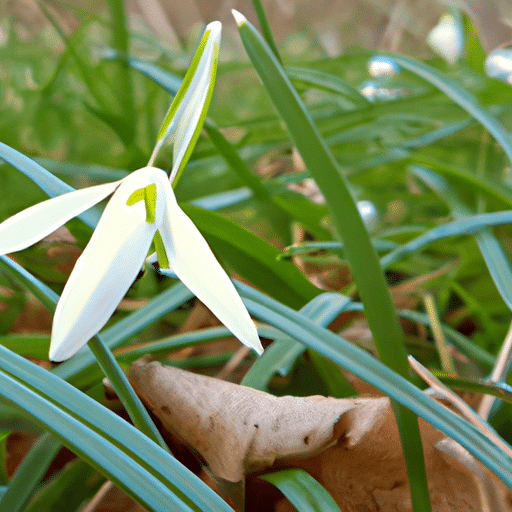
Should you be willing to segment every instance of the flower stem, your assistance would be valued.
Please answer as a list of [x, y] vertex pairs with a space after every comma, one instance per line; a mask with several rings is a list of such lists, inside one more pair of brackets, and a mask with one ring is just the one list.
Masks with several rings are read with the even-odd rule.
[[88, 341], [88, 345], [105, 375], [109, 380], [135, 426], [169, 453], [169, 449], [140, 400], [134, 391], [127, 378], [109, 349], [103, 342], [99, 336], [95, 336]]

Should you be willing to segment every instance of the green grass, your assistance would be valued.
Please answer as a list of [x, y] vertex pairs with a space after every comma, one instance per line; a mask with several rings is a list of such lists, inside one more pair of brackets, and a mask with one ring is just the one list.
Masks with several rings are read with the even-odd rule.
[[[489, 393], [497, 398], [488, 423], [509, 443], [512, 408], [507, 376], [492, 386], [486, 382], [510, 325], [512, 305], [511, 230], [512, 87], [483, 75], [481, 48], [474, 27], [464, 18], [468, 41], [463, 58], [451, 68], [440, 60], [389, 54], [402, 67], [399, 73], [374, 78], [381, 89], [400, 91], [395, 97], [370, 101], [359, 90], [368, 77], [366, 64], [378, 52], [354, 48], [335, 58], [320, 57], [312, 35], [303, 54], [287, 54], [288, 43], [278, 49], [259, 1], [254, 2], [264, 37], [245, 24], [239, 29], [250, 59], [222, 60], [217, 72], [217, 84], [204, 129], [176, 188], [176, 196], [231, 275], [246, 281], [236, 285], [269, 345], [261, 359], [246, 358], [243, 384], [278, 394], [352, 396], [355, 392], [339, 370], [340, 366], [392, 397], [411, 476], [415, 511], [430, 510], [415, 416], [422, 417], [459, 442], [512, 489], [512, 463], [498, 448], [463, 419], [453, 416], [420, 390], [422, 384], [409, 370], [405, 356], [410, 353], [435, 373], [443, 368], [421, 297], [427, 293], [433, 298], [447, 343], [453, 347], [456, 375], [443, 380], [452, 389]], [[106, 15], [81, 12], [81, 26], [70, 36], [49, 13], [45, 29], [35, 35], [38, 51], [12, 27], [0, 52], [0, 160], [0, 222], [29, 205], [76, 188], [115, 180], [147, 164], [169, 105], [185, 75], [196, 39], [173, 51], [155, 37], [129, 28], [122, 1], [110, 0]], [[51, 312], [68, 276], [42, 243], [16, 254], [16, 261], [0, 256], [0, 429], [29, 431], [41, 437], [11, 480], [2, 479], [0, 509], [48, 511], [77, 510], [92, 498], [106, 477], [150, 510], [230, 510], [229, 506], [172, 456], [109, 409], [99, 390], [103, 375], [88, 349], [48, 372], [25, 358], [45, 359], [50, 333], [12, 334], [11, 329], [29, 302], [27, 289]], [[134, 312], [117, 311], [100, 336], [123, 368], [146, 352], [173, 363], [172, 352], [227, 337], [224, 327], [177, 334], [188, 314], [192, 294], [180, 283], [149, 268], [127, 294], [145, 304]], [[301, 510], [337, 510], [327, 494], [304, 474], [283, 472], [266, 476]], [[100, 215], [100, 206], [66, 224], [81, 248], [85, 246]], [[338, 334], [349, 325], [354, 314], [364, 314], [373, 335], [373, 342], [348, 341]], [[63, 444], [80, 457], [45, 480], [45, 472]], [[357, 200], [373, 201], [380, 220], [369, 234], [357, 212]], [[410, 291], [406, 308], [396, 309], [388, 290], [426, 277]], [[226, 354], [190, 360], [196, 371], [208, 373], [226, 360]], [[312, 177], [322, 193], [325, 205], [300, 192], [297, 185]], [[171, 157], [163, 148], [158, 161], [171, 168]], [[309, 282], [297, 263], [304, 267], [322, 289]], [[3, 443], [0, 464], [4, 468], [6, 454]], [[284, 391], [275, 383], [287, 381]], [[501, 361], [508, 371], [510, 359]]]

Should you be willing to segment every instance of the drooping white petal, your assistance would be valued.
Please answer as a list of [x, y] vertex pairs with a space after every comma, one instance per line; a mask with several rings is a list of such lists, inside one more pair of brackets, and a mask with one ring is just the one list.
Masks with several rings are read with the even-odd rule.
[[[70, 357], [104, 326], [133, 282], [142, 266], [156, 230], [162, 222], [165, 206], [163, 199], [165, 191], [164, 184], [168, 187], [167, 175], [161, 170], [153, 168], [143, 168], [124, 178], [106, 207], [95, 231], [83, 253], [78, 260], [67, 282], [56, 309], [53, 325], [50, 352], [50, 360], [61, 361]], [[153, 183], [157, 184], [156, 198], [155, 223], [146, 222], [146, 208], [143, 200], [128, 207], [127, 201], [135, 191]]]
[[119, 186], [119, 182], [114, 182], [73, 191], [39, 203], [20, 212], [0, 224], [0, 254], [6, 254], [24, 249], [32, 245], [51, 233], [74, 217], [90, 208], [111, 194]]
[[263, 350], [255, 326], [233, 284], [213, 254], [206, 241], [191, 220], [181, 209], [178, 205], [171, 187], [169, 183], [166, 199], [167, 210], [160, 231], [165, 247], [170, 266], [179, 278], [217, 317], [240, 341], [260, 354]]

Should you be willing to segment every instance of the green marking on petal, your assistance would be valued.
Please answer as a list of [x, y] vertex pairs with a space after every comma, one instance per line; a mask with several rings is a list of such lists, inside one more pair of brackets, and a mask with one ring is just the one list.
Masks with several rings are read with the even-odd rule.
[[165, 269], [169, 269], [170, 265], [167, 256], [164, 243], [161, 235], [159, 231], [157, 230], [154, 236], [153, 241], [157, 255], [160, 267]]
[[156, 217], [157, 188], [155, 183], [149, 185], [144, 188], [144, 198], [146, 210], [146, 222], [151, 223], [155, 223]]
[[128, 206], [132, 206], [138, 202], [143, 200], [145, 204], [146, 214], [146, 222], [151, 224], [155, 222], [156, 218], [156, 213], [157, 191], [156, 184], [154, 183], [142, 188], [137, 190], [130, 195], [126, 203]]
[[131, 206], [144, 199], [144, 189], [139, 189], [132, 193], [128, 199], [126, 205]]

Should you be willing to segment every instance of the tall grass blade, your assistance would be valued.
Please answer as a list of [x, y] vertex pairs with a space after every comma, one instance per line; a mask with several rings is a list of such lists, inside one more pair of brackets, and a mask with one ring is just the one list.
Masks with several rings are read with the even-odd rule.
[[[270, 97], [283, 120], [307, 168], [323, 193], [330, 211], [333, 223], [342, 239], [353, 277], [365, 307], [366, 315], [381, 361], [407, 379], [408, 369], [404, 339], [385, 279], [376, 254], [350, 191], [338, 165], [325, 143], [309, 114], [280, 64], [258, 33], [241, 14], [234, 11], [243, 44]], [[413, 503], [415, 512], [430, 510], [430, 506], [421, 440], [417, 420], [411, 412], [398, 405], [394, 408], [398, 424], [407, 465]]]

